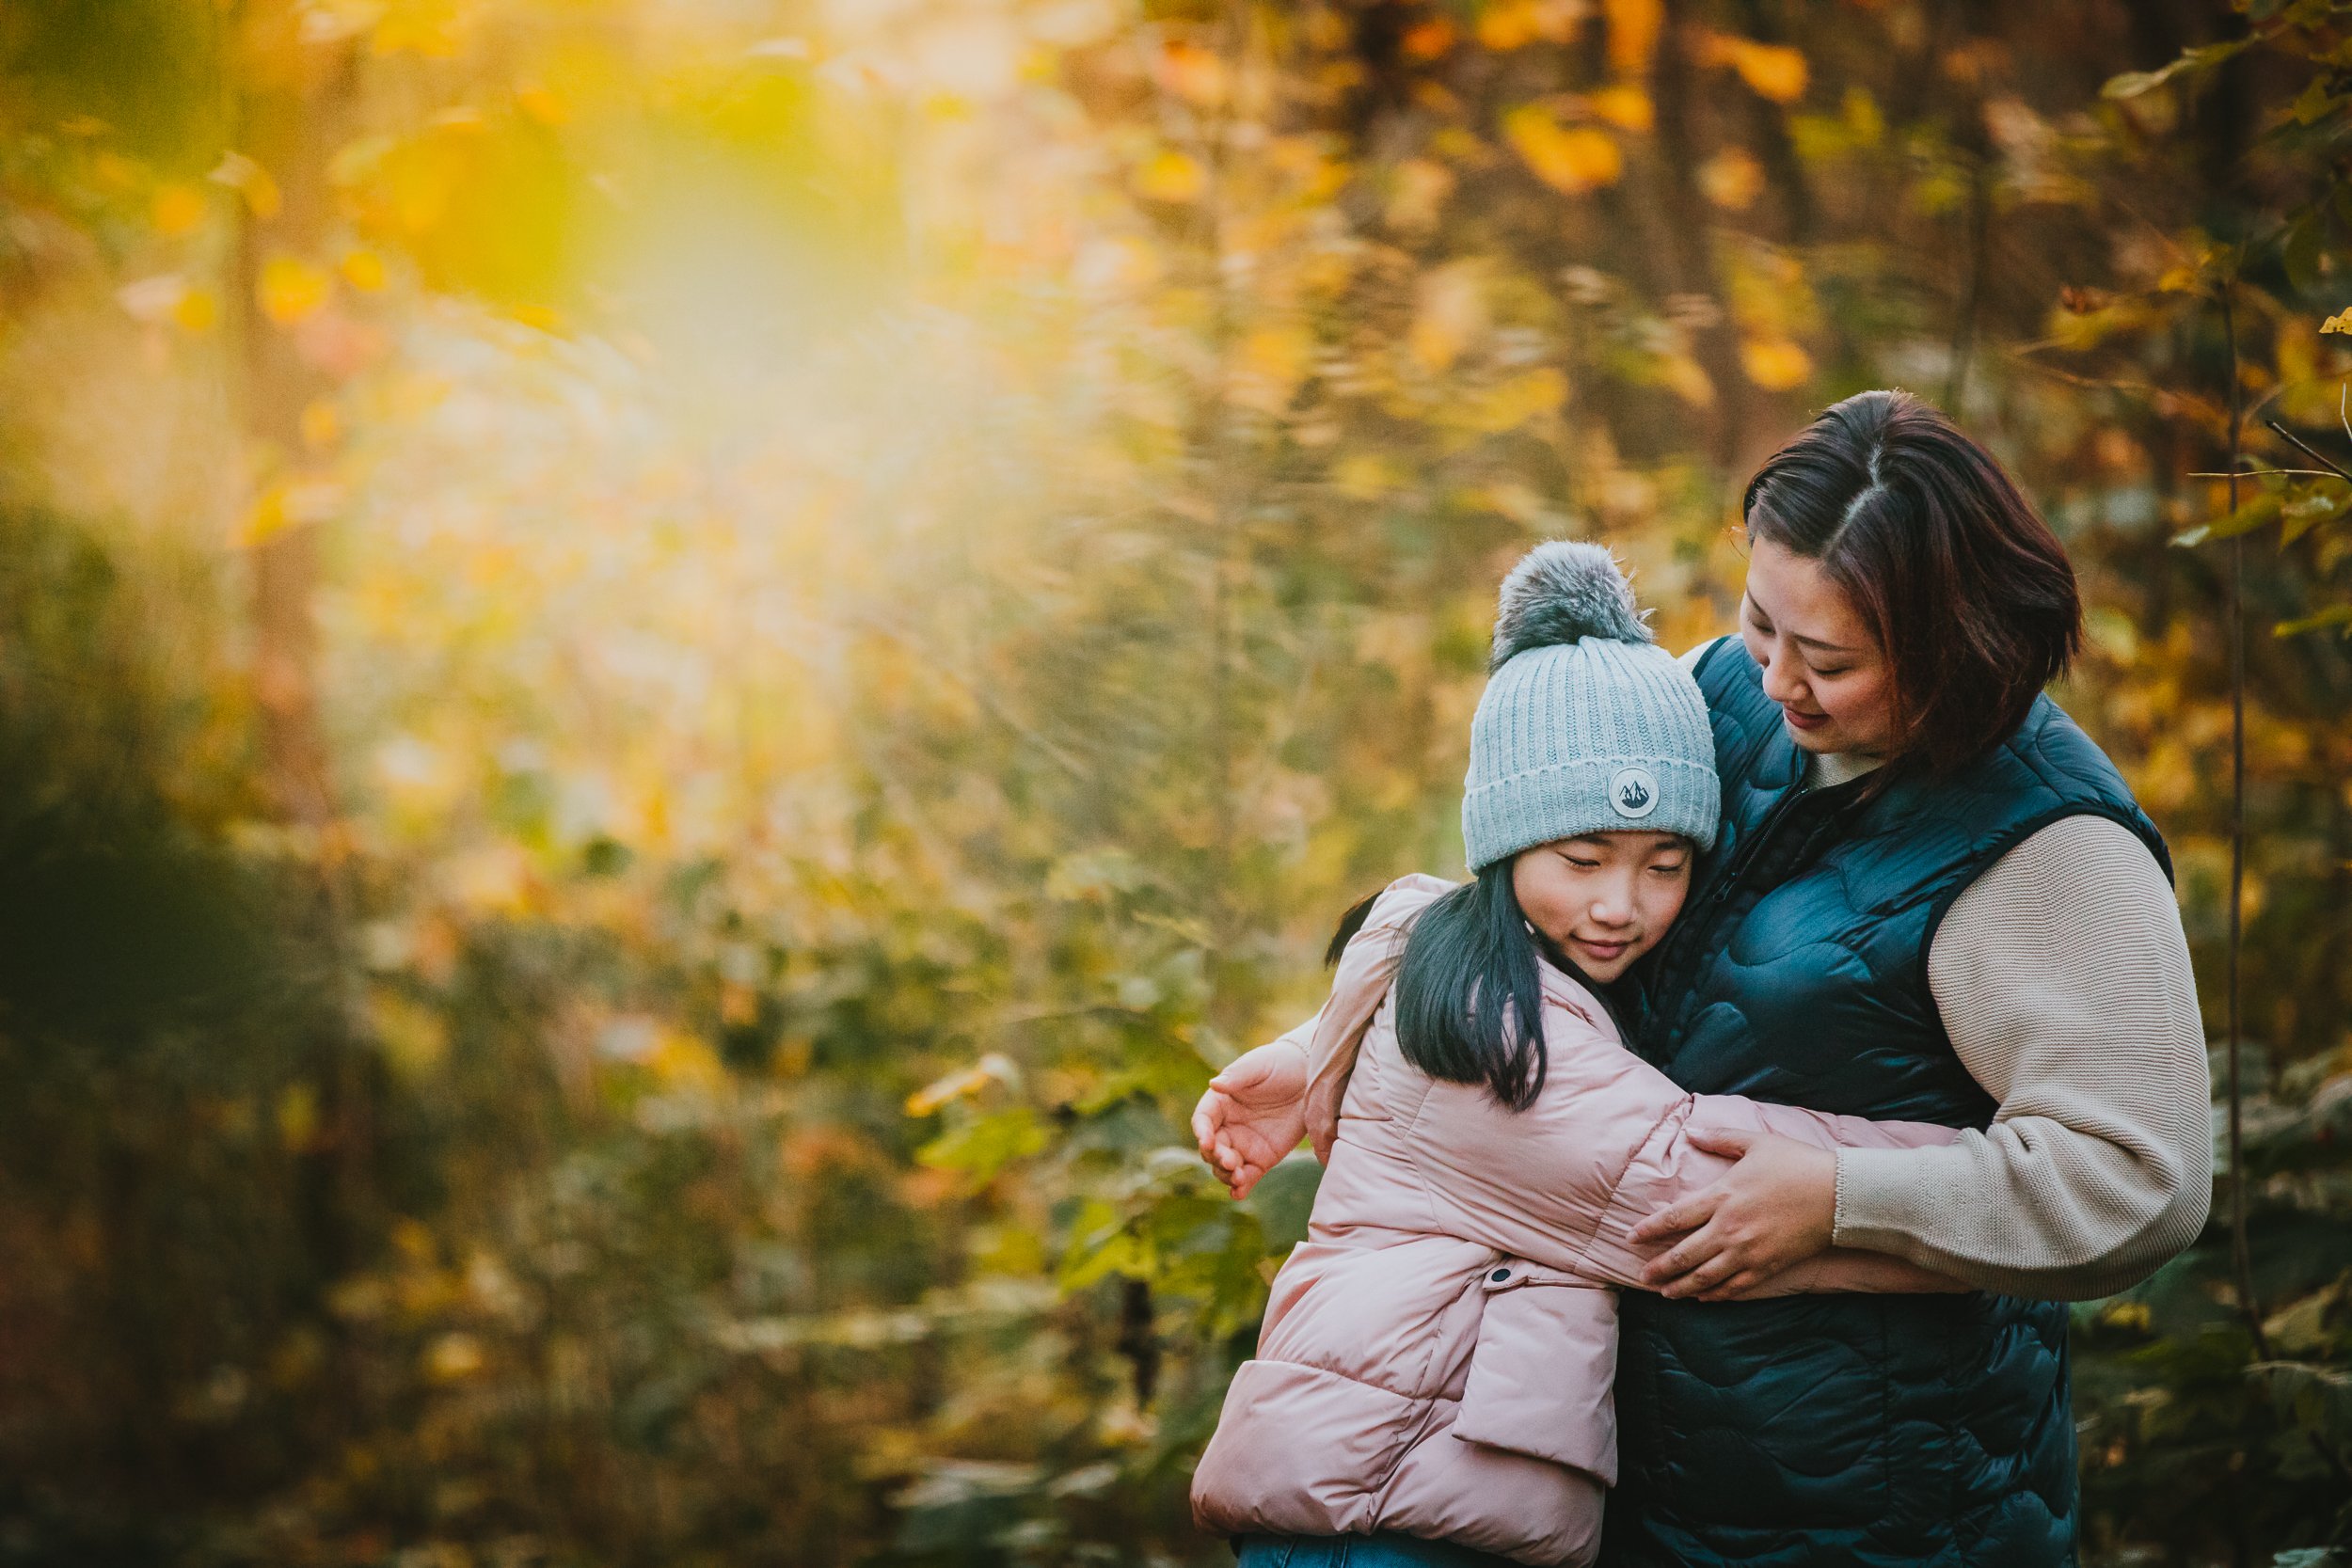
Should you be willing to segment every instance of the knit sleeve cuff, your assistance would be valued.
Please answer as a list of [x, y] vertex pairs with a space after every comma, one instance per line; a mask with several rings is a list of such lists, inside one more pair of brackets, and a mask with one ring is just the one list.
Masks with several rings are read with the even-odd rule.
[[1880, 1251], [1917, 1260], [1960, 1180], [1946, 1148], [1843, 1148], [1837, 1153], [1833, 1244]]

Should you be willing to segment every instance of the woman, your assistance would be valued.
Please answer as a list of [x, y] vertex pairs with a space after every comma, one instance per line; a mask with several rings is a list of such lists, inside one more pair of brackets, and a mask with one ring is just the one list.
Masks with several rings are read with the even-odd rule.
[[[2198, 1233], [2209, 1195], [2208, 1089], [2202, 1031], [2162, 841], [2106, 757], [2042, 693], [2080, 646], [2080, 602], [2063, 549], [1993, 458], [1931, 408], [1900, 392], [1867, 392], [1836, 404], [1763, 466], [1743, 499], [1752, 555], [1739, 633], [1692, 656], [1709, 709], [1723, 791], [1722, 832], [1677, 929], [1639, 974], [1635, 1047], [1685, 1088], [1963, 1130], [1947, 1148], [1825, 1151], [1766, 1136], [1724, 1145], [1740, 1161], [1716, 1187], [1651, 1217], [1640, 1238], [1680, 1237], [1645, 1276], [1661, 1293], [1624, 1296], [1618, 1374], [1621, 1483], [1610, 1503], [1606, 1560], [1621, 1563], [2057, 1564], [2074, 1558], [2076, 1492], [2063, 1300], [2108, 1294], [2142, 1277]], [[1307, 1130], [1325, 1149], [1357, 1030], [1297, 1031], [1220, 1073], [1195, 1117], [1204, 1152], [1242, 1193]], [[1979, 1287], [1972, 1295], [1754, 1297], [1774, 1275], [1833, 1244], [1883, 1251]]]

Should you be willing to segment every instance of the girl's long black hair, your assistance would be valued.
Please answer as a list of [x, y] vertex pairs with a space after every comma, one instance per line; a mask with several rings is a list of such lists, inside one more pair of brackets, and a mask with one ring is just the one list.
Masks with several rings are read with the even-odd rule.
[[[1505, 859], [1426, 907], [1413, 922], [1395, 985], [1396, 1026], [1401, 1052], [1414, 1066], [1434, 1077], [1460, 1083], [1485, 1083], [1502, 1103], [1518, 1110], [1532, 1103], [1543, 1088], [1548, 1066], [1541, 1022], [1543, 1003], [1539, 961], [1547, 959], [1572, 975], [1580, 974], [1568, 958], [1527, 923], [1514, 892], [1511, 860]], [[1368, 915], [1374, 899], [1367, 898], [1343, 915], [1326, 958], [1334, 964]]]

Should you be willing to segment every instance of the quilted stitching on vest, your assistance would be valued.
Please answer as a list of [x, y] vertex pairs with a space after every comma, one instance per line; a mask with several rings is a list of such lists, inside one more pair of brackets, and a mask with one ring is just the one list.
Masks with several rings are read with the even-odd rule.
[[[2074, 1561], [2076, 1490], [2064, 1305], [1994, 1296], [1822, 1296], [1708, 1305], [1626, 1293], [1617, 1386], [1623, 1481], [1611, 1500], [1605, 1561], [1634, 1568], [1711, 1563], [2033, 1568]], [[2110, 762], [2055, 705], [2041, 697], [2011, 739], [1956, 776], [1799, 793], [1803, 763], [1743, 647], [1729, 639], [1701, 661], [1724, 795], [1722, 836], [1648, 977], [1637, 1045], [1682, 1086], [1851, 1114], [1984, 1127], [1995, 1107], [1953, 1053], [1927, 987], [1928, 948], [1949, 904], [2008, 849], [2053, 819], [2090, 812], [2133, 827], [2169, 871], [2165, 846]]]

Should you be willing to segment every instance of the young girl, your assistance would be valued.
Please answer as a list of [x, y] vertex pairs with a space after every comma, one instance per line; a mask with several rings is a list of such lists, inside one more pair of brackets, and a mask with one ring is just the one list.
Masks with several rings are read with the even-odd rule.
[[[1530, 552], [1502, 585], [1489, 683], [1474, 717], [1463, 821], [1470, 883], [1409, 876], [1380, 895], [1342, 956], [1331, 1001], [1314, 1022], [1308, 1061], [1347, 1061], [1354, 1035], [1363, 1036], [1309, 1233], [1277, 1275], [1255, 1358], [1239, 1369], [1193, 1484], [1197, 1521], [1241, 1541], [1242, 1568], [1302, 1568], [1327, 1562], [1475, 1562], [1482, 1552], [1531, 1564], [1589, 1564], [1597, 1552], [1604, 1491], [1615, 1479], [1616, 1287], [1635, 1287], [1651, 1252], [1629, 1240], [1638, 1221], [1719, 1178], [1732, 1162], [1695, 1146], [1730, 1133], [1768, 1132], [1826, 1147], [1905, 1147], [1951, 1141], [1951, 1129], [1837, 1117], [1733, 1097], [1690, 1095], [1627, 1051], [1599, 988], [1617, 979], [1661, 938], [1682, 906], [1693, 856], [1715, 839], [1720, 794], [1706, 708], [1692, 677], [1653, 643], [1622, 575], [1600, 546], [1555, 542]], [[1780, 1278], [1774, 1291], [1959, 1290], [1957, 1284], [1884, 1255], [1831, 1251]]]

